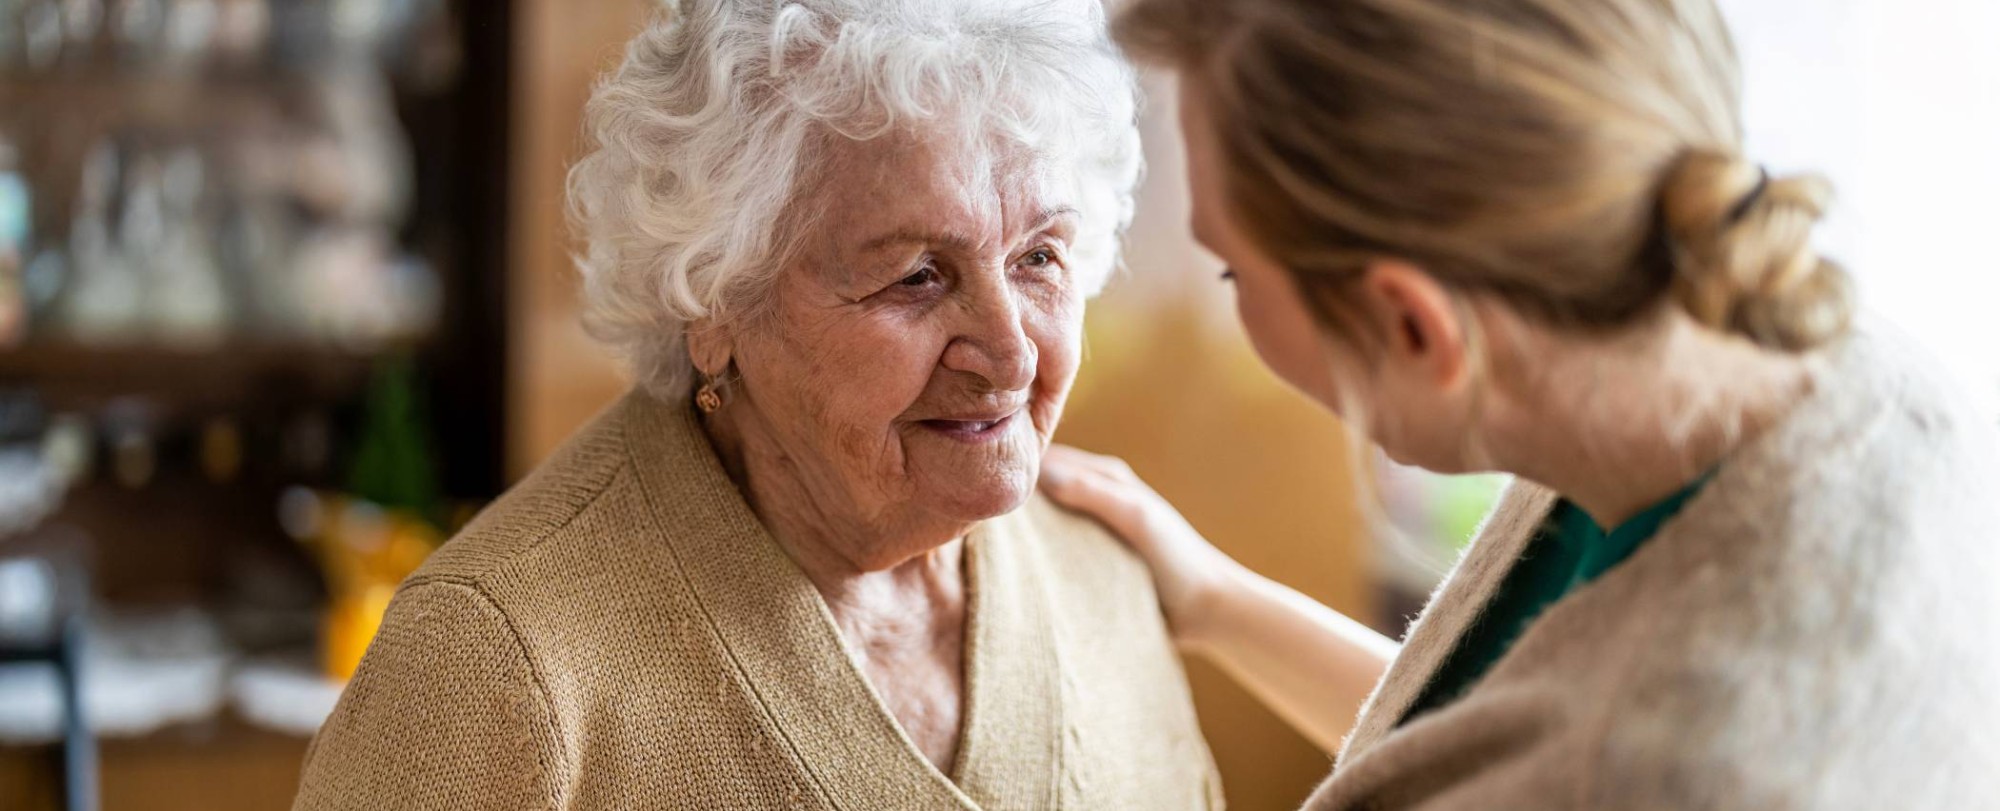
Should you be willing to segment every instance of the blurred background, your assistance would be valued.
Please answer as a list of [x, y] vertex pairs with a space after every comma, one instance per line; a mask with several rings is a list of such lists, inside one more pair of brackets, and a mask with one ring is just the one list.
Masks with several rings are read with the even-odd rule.
[[[591, 78], [610, 65], [651, 4], [629, 0], [0, 0], [0, 809], [284, 809], [307, 742], [369, 639], [394, 584], [450, 533], [628, 384], [578, 327], [561, 196]], [[1149, 75], [1145, 131], [1150, 167], [1123, 277], [1090, 311], [1088, 355], [1061, 439], [1127, 458], [1221, 546], [1248, 564], [1396, 635], [1466, 539], [1499, 483], [1490, 477], [1437, 478], [1371, 460], [1358, 472], [1338, 427], [1271, 379], [1244, 345], [1219, 269], [1185, 237], [1187, 202], [1170, 85]], [[1828, 170], [1844, 190], [1825, 245], [1858, 270], [1865, 300], [1939, 351], [1979, 396], [2000, 404], [2000, 264], [1988, 235], [2000, 213], [2000, 5], [1993, 0], [1725, 0], [1746, 55], [1752, 153], [1776, 168]], [[1235, 809], [1294, 808], [1329, 762], [1213, 670], [1191, 663], [1197, 702]], [[1354, 477], [1375, 485], [1384, 522], [1364, 523]]]

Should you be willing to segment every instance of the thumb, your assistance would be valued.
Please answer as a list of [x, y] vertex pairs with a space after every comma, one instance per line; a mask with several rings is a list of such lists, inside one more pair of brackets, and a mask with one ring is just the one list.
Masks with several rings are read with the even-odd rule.
[[1132, 489], [1084, 467], [1065, 461], [1051, 459], [1045, 461], [1040, 482], [1041, 489], [1060, 506], [1092, 517], [1131, 543], [1146, 542], [1144, 505]]

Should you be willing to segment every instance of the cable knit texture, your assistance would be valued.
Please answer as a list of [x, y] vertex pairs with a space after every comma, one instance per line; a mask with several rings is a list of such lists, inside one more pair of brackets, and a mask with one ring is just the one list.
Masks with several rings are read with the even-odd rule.
[[1219, 784], [1144, 565], [1095, 524], [1037, 500], [1013, 515], [984, 523], [968, 537], [967, 724], [953, 775], [942, 774], [916, 750], [848, 655], [827, 608], [809, 581], [765, 532], [720, 467], [690, 411], [634, 392], [570, 441], [553, 459], [480, 516], [403, 585], [365, 659], [309, 753], [295, 807], [301, 811], [419, 809], [1200, 809], [1221, 807]]
[[1934, 809], [1990, 808], [2000, 797], [2000, 500], [2000, 437], [1920, 352], [1879, 325], [1817, 356], [1814, 391], [1786, 419], [1726, 460], [1708, 486], [1628, 561], [1548, 609], [1490, 671], [1455, 703], [1399, 726], [1407, 708], [1484, 606], [1556, 500], [1545, 488], [1517, 482], [1411, 630], [1404, 649], [1365, 708], [1334, 772], [1306, 806], [1313, 811], [1341, 809]]

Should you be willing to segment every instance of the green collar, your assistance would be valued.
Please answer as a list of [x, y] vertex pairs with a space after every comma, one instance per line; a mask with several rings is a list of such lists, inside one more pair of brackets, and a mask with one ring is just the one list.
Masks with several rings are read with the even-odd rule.
[[1595, 579], [1628, 558], [1703, 489], [1713, 474], [1707, 474], [1670, 496], [1608, 531], [1601, 527], [1584, 511], [1566, 498], [1557, 509], [1556, 540], [1577, 562], [1566, 591], [1575, 589]]

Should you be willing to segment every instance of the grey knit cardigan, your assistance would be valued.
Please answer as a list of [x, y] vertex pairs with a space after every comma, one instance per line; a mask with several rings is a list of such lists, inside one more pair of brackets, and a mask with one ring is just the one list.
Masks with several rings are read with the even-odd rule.
[[1705, 489], [1628, 561], [1548, 609], [1490, 671], [1454, 704], [1399, 725], [1408, 707], [1487, 602], [1556, 500], [1550, 491], [1525, 482], [1514, 485], [1408, 634], [1403, 650], [1363, 710], [1333, 773], [1306, 805], [1308, 809], [1983, 809], [2000, 808], [2000, 444], [1992, 424], [1905, 339], [1873, 325], [1817, 358], [1814, 391], [1785, 420], [1728, 458]]

